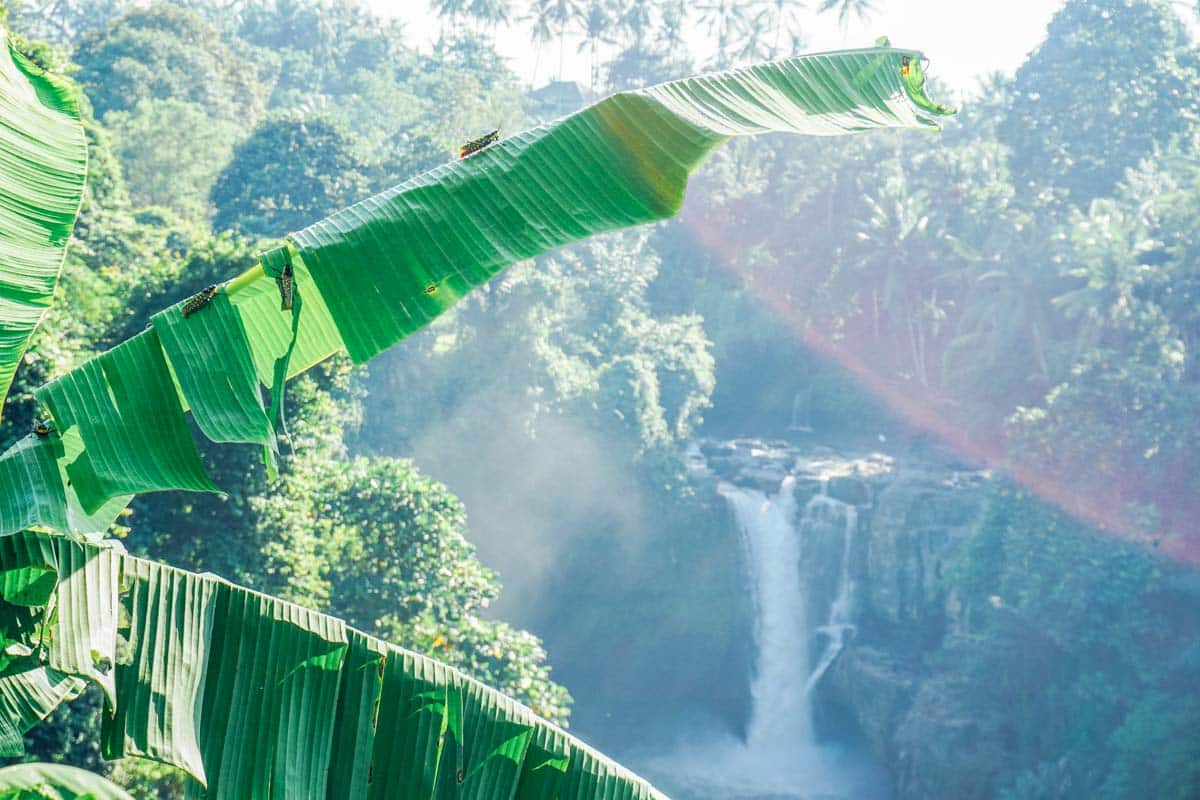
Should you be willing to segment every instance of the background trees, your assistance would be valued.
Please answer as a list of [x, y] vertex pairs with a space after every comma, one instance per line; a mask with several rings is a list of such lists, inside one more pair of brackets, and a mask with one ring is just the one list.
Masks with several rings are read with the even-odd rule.
[[[225, 497], [143, 497], [120, 522], [130, 550], [303, 599], [470, 670], [555, 718], [565, 718], [568, 698], [548, 673], [610, 688], [633, 713], [663, 706], [694, 674], [630, 681], [642, 664], [595, 661], [591, 646], [619, 644], [636, 605], [640, 628], [688, 638], [693, 616], [732, 626], [741, 610], [717, 602], [720, 570], [687, 557], [702, 546], [733, 560], [721, 521], [682, 468], [681, 453], [698, 436], [783, 435], [798, 394], [811, 398], [811, 424], [826, 443], [922, 450], [946, 441], [968, 460], [1005, 468], [1133, 550], [1091, 536], [1021, 492], [995, 499], [995, 545], [973, 566], [1028, 598], [1047, 595], [1047, 581], [1093, 559], [1137, 568], [1089, 571], [1054, 600], [1013, 611], [1028, 627], [1070, 605], [1069, 624], [1107, 632], [1119, 624], [1085, 608], [1107, 586], [1106, 610], [1171, 595], [1142, 560], [1145, 551], [1196, 559], [1200, 377], [1200, 142], [1192, 130], [1200, 101], [1197, 48], [1176, 6], [1155, 0], [1069, 0], [1017, 75], [982, 83], [944, 134], [826, 141], [765, 138], [723, 149], [701, 172], [683, 219], [642, 233], [606, 237], [518, 267], [364, 372], [336, 363], [289, 388], [291, 470], [269, 487], [253, 452], [204, 456], [238, 488]], [[710, 52], [728, 65], [757, 52], [788, 54], [806, 21], [775, 2], [626, 2], [616, 15], [606, 3], [444, 4], [445, 38], [430, 52], [355, 3], [258, 0], [151, 5], [92, 1], [15, 6], [10, 24], [67, 45], [40, 57], [71, 59], [90, 102], [91, 183], [57, 302], [21, 369], [0, 428], [6, 442], [29, 431], [32, 388], [145, 325], [151, 311], [247, 266], [261, 242], [448, 159], [463, 140], [499, 126], [506, 133], [571, 110], [584, 93], [530, 93], [555, 76], [595, 5], [593, 88], [599, 93], [681, 74]], [[1095, 797], [1144, 781], [1160, 796], [1189, 785], [1187, 731], [1195, 729], [1195, 658], [1156, 643], [1162, 664], [1122, 661], [1119, 691], [1065, 683], [1043, 711], [1062, 716], [1086, 703], [1118, 733], [1086, 755], [1057, 734], [1032, 738], [1047, 756], [1015, 767], [1004, 790], [1023, 797], [1062, 778], [1052, 765], [1067, 751]], [[487, 30], [506, 13], [523, 20], [543, 54], [536, 85], [526, 88], [494, 51]], [[34, 736], [46, 756], [95, 765], [76, 730], [95, 721], [88, 699]], [[963, 651], [982, 666], [963, 679], [980, 688], [1023, 640], [1010, 630], [989, 629]], [[547, 589], [538, 596], [497, 589], [506, 574]], [[599, 609], [564, 624], [545, 600], [563, 604]], [[606, 720], [581, 697], [576, 719], [603, 733]], [[870, 13], [870, 2], [821, 3], [831, 15]], [[547, 642], [500, 622], [500, 617], [536, 629]], [[670, 589], [682, 608], [659, 608]], [[1069, 526], [1072, 546], [1055, 544]]]

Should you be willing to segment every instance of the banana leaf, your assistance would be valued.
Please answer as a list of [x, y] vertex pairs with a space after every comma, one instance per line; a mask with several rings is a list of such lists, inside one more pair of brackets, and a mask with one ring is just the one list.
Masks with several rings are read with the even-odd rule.
[[0, 800], [133, 800], [129, 794], [115, 784], [95, 773], [79, 768], [61, 764], [37, 763], [24, 763], [0, 769]]
[[76, 697], [86, 687], [86, 682], [77, 677], [68, 675], [25, 661], [10, 666], [0, 673], [0, 757], [18, 757], [24, 754], [23, 733], [43, 719], [64, 701]]
[[5, 397], [31, 334], [50, 306], [66, 252], [66, 247], [81, 204], [87, 168], [87, 148], [76, 102], [69, 84], [37, 67], [15, 49], [6, 32], [1, 29], [6, 45], [0, 48], [0, 397]]
[[[215, 576], [194, 574], [128, 555], [108, 544], [80, 543], [57, 535], [23, 532], [0, 540], [0, 575], [38, 563], [54, 569], [59, 584], [24, 596], [47, 606], [32, 610], [53, 621], [49, 634], [27, 634], [28, 655], [18, 657], [0, 677], [0, 720], [10, 720], [4, 743], [19, 746], [20, 734], [86, 681], [102, 684], [112, 676], [103, 723], [103, 746], [106, 757], [142, 756], [177, 766], [193, 776], [189, 796], [215, 798], [482, 798], [535, 800], [602, 798], [637, 800], [662, 797], [652, 787], [512, 700], [445, 665], [353, 630], [341, 621], [229, 583]], [[110, 674], [73, 655], [81, 644], [118, 657]], [[102, 600], [85, 607], [76, 598], [95, 594]], [[48, 685], [51, 676], [67, 683], [61, 690]], [[108, 599], [119, 594], [120, 610]]]
[[39, 437], [31, 433], [0, 456], [0, 535], [5, 535], [29, 528], [40, 527], [63, 531], [69, 530], [66, 497], [59, 470], [59, 461], [63, 455], [63, 446], [60, 438], [51, 436]]
[[[430, 321], [509, 264], [595, 233], [667, 218], [679, 211], [689, 176], [713, 149], [732, 136], [777, 131], [829, 135], [887, 127], [934, 127], [947, 111], [924, 95], [919, 52], [885, 46], [807, 56], [617, 94], [566, 118], [501, 141], [458, 162], [439, 167], [295, 233], [185, 317], [177, 306], [155, 317], [152, 328], [37, 391], [63, 436], [67, 530], [85, 534], [105, 528], [134, 493], [172, 489], [218, 491], [203, 471], [182, 411], [189, 406], [201, 432], [214, 441], [256, 442], [263, 445], [273, 468], [274, 425], [282, 419], [284, 381], [344, 348], [356, 361], [364, 361]], [[57, 529], [64, 514], [46, 498], [58, 495], [24, 454], [6, 468], [0, 458], [0, 482], [10, 493], [0, 499], [0, 536], [30, 515], [40, 525]], [[271, 388], [271, 407], [263, 414], [259, 383]]]
[[[301, 283], [309, 274], [325, 304], [311, 323], [302, 319], [295, 360], [297, 371], [344, 347], [356, 362], [365, 361], [426, 324], [509, 264], [603, 231], [665, 219], [679, 212], [689, 176], [714, 149], [732, 136], [779, 131], [827, 136], [890, 126], [936, 128], [940, 117], [951, 112], [925, 96], [920, 52], [880, 47], [806, 56], [619, 93], [562, 120], [515, 135], [461, 161], [442, 166], [348, 208], [294, 234], [262, 259], [267, 276], [279, 275], [280, 265], [291, 263]], [[267, 352], [276, 352], [285, 333], [278, 322], [270, 335], [251, 342]]]
[[128, 494], [171, 489], [199, 491], [219, 491], [205, 473], [156, 331], [151, 328], [84, 364], [59, 379], [36, 390], [37, 400], [49, 409], [58, 432], [76, 428], [85, 449], [65, 469], [86, 514], [92, 514], [113, 498]]
[[214, 442], [242, 442], [274, 447], [274, 437], [259, 392], [259, 383], [242, 319], [224, 292], [217, 292], [205, 308], [186, 317], [179, 304], [154, 316], [152, 323], [179, 383], [180, 392], [197, 425], [207, 438]]

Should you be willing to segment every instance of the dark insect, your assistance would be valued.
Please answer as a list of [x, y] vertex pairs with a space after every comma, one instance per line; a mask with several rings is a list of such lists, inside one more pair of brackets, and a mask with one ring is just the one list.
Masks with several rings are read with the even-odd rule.
[[430, 284], [425, 287], [425, 293], [431, 295], [437, 293], [437, 286], [434, 284]]
[[910, 71], [910, 65], [911, 61], [909, 56], [905, 55], [907, 56], [903, 56], [901, 64], [900, 73], [903, 76], [907, 76]]
[[281, 311], [287, 311], [292, 310], [294, 299], [294, 273], [292, 265], [290, 261], [285, 263], [280, 275], [276, 278], [281, 298]]
[[210, 285], [185, 301], [182, 308], [182, 313], [185, 318], [189, 317], [208, 305], [216, 294], [218, 290], [218, 285]]
[[500, 138], [500, 130], [496, 129], [478, 138], [469, 141], [461, 146], [459, 158], [464, 159], [475, 153], [480, 151], [497, 142]]
[[50, 435], [54, 429], [51, 420], [47, 418], [36, 422], [33, 428], [33, 432], [40, 438], [44, 438]]

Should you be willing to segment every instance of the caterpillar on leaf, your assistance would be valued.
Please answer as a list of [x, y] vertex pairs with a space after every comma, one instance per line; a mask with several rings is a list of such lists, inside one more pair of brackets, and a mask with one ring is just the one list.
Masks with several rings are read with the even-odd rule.
[[497, 142], [500, 138], [500, 132], [498, 128], [482, 136], [471, 140], [461, 146], [460, 151], [459, 158], [464, 159], [475, 153], [480, 151]]
[[210, 285], [191, 297], [183, 303], [182, 310], [183, 316], [186, 318], [194, 314], [209, 304], [218, 291], [218, 285]]

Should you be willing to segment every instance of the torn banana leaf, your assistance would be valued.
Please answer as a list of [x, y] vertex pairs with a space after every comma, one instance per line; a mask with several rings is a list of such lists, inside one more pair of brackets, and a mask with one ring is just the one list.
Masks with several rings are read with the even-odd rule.
[[240, 314], [231, 304], [226, 292], [216, 292], [204, 307], [186, 316], [180, 303], [154, 316], [152, 323], [177, 379], [181, 394], [199, 428], [208, 439], [214, 442], [259, 444], [273, 455], [276, 450], [275, 434], [263, 405], [249, 340]]
[[[735, 135], [780, 131], [827, 135], [888, 127], [934, 127], [947, 110], [925, 96], [919, 52], [880, 47], [806, 56], [619, 93], [562, 120], [522, 133], [372, 197], [294, 234], [261, 257], [259, 266], [229, 282], [207, 302], [188, 301], [189, 317], [165, 311], [149, 330], [37, 392], [49, 408], [65, 441], [77, 436], [83, 452], [65, 455], [69, 531], [106, 526], [133, 493], [171, 489], [217, 491], [203, 471], [181, 409], [190, 406], [200, 430], [215, 441], [256, 441], [272, 454], [273, 426], [281, 422], [283, 381], [344, 348], [357, 361], [364, 361], [427, 323], [509, 264], [593, 234], [670, 217], [679, 210], [689, 175], [715, 147]], [[260, 392], [248, 373], [246, 352], [258, 382], [271, 388], [271, 405], [263, 418]], [[24, 494], [39, 498], [38, 515], [54, 514], [39, 497], [43, 487], [28, 484]], [[217, 370], [216, 354], [228, 354], [229, 370]], [[173, 374], [158, 345], [168, 348]]]
[[24, 755], [23, 733], [43, 719], [64, 701], [77, 697], [86, 686], [86, 682], [77, 677], [63, 674], [27, 661], [11, 665], [0, 673], [0, 757], [19, 757]]
[[[102, 688], [111, 702], [114, 697], [114, 669], [116, 664], [117, 602], [119, 587], [119, 551], [112, 547], [94, 548], [63, 537], [24, 532], [0, 539], [0, 575], [9, 576], [0, 585], [5, 591], [0, 608], [0, 631], [5, 639], [44, 652], [46, 665], [56, 672], [90, 680]], [[38, 625], [27, 625], [27, 615], [40, 601], [52, 610], [42, 618], [33, 616]], [[91, 621], [85, 627], [72, 621], [85, 618]]]
[[61, 439], [52, 433], [42, 438], [31, 433], [0, 456], [0, 536], [35, 527], [41, 527], [62, 531], [70, 530], [67, 515], [67, 501], [59, 470], [59, 460], [63, 454]]
[[0, 169], [0, 399], [6, 395], [29, 338], [51, 304], [69, 239], [80, 207], [87, 169], [87, 150], [77, 104], [68, 81], [49, 74], [21, 55], [14, 47], [6, 31], [0, 28], [6, 42], [0, 49]]
[[[443, 798], [648, 800], [662, 797], [652, 787], [514, 701], [447, 666], [350, 629], [342, 621], [231, 584], [213, 576], [189, 573], [102, 546], [28, 532], [0, 539], [0, 574], [40, 561], [53, 562], [60, 577], [87, 576], [75, 586], [31, 593], [29, 599], [57, 602], [49, 645], [51, 652], [68, 640], [119, 655], [103, 721], [103, 747], [108, 758], [137, 755], [177, 766], [195, 777], [188, 796], [235, 800], [267, 800], [272, 797], [336, 799]], [[76, 660], [69, 683], [56, 691], [35, 647], [0, 676], [0, 712], [9, 712], [14, 723], [0, 730], [0, 741], [15, 741], [62, 696], [77, 692], [82, 680], [101, 681], [93, 668]], [[87, 609], [68, 595], [82, 589], [106, 597], [119, 590], [122, 615], [106, 600]], [[119, 576], [111, 580], [108, 564], [116, 560]]]
[[64, 437], [53, 431], [44, 436], [30, 435], [19, 441], [0, 457], [0, 536], [34, 528], [68, 532], [85, 538], [103, 535], [132, 498], [128, 495], [115, 497], [91, 515], [84, 512], [73, 488], [67, 488], [66, 466], [79, 456], [83, 449], [76, 429], [71, 429]]
[[36, 397], [52, 413], [57, 431], [66, 432], [76, 426], [84, 451], [65, 467], [69, 481], [86, 514], [93, 514], [111, 499], [125, 495], [162, 490], [219, 491], [204, 471], [156, 332], [152, 328], [74, 369], [65, 376], [37, 390]]

